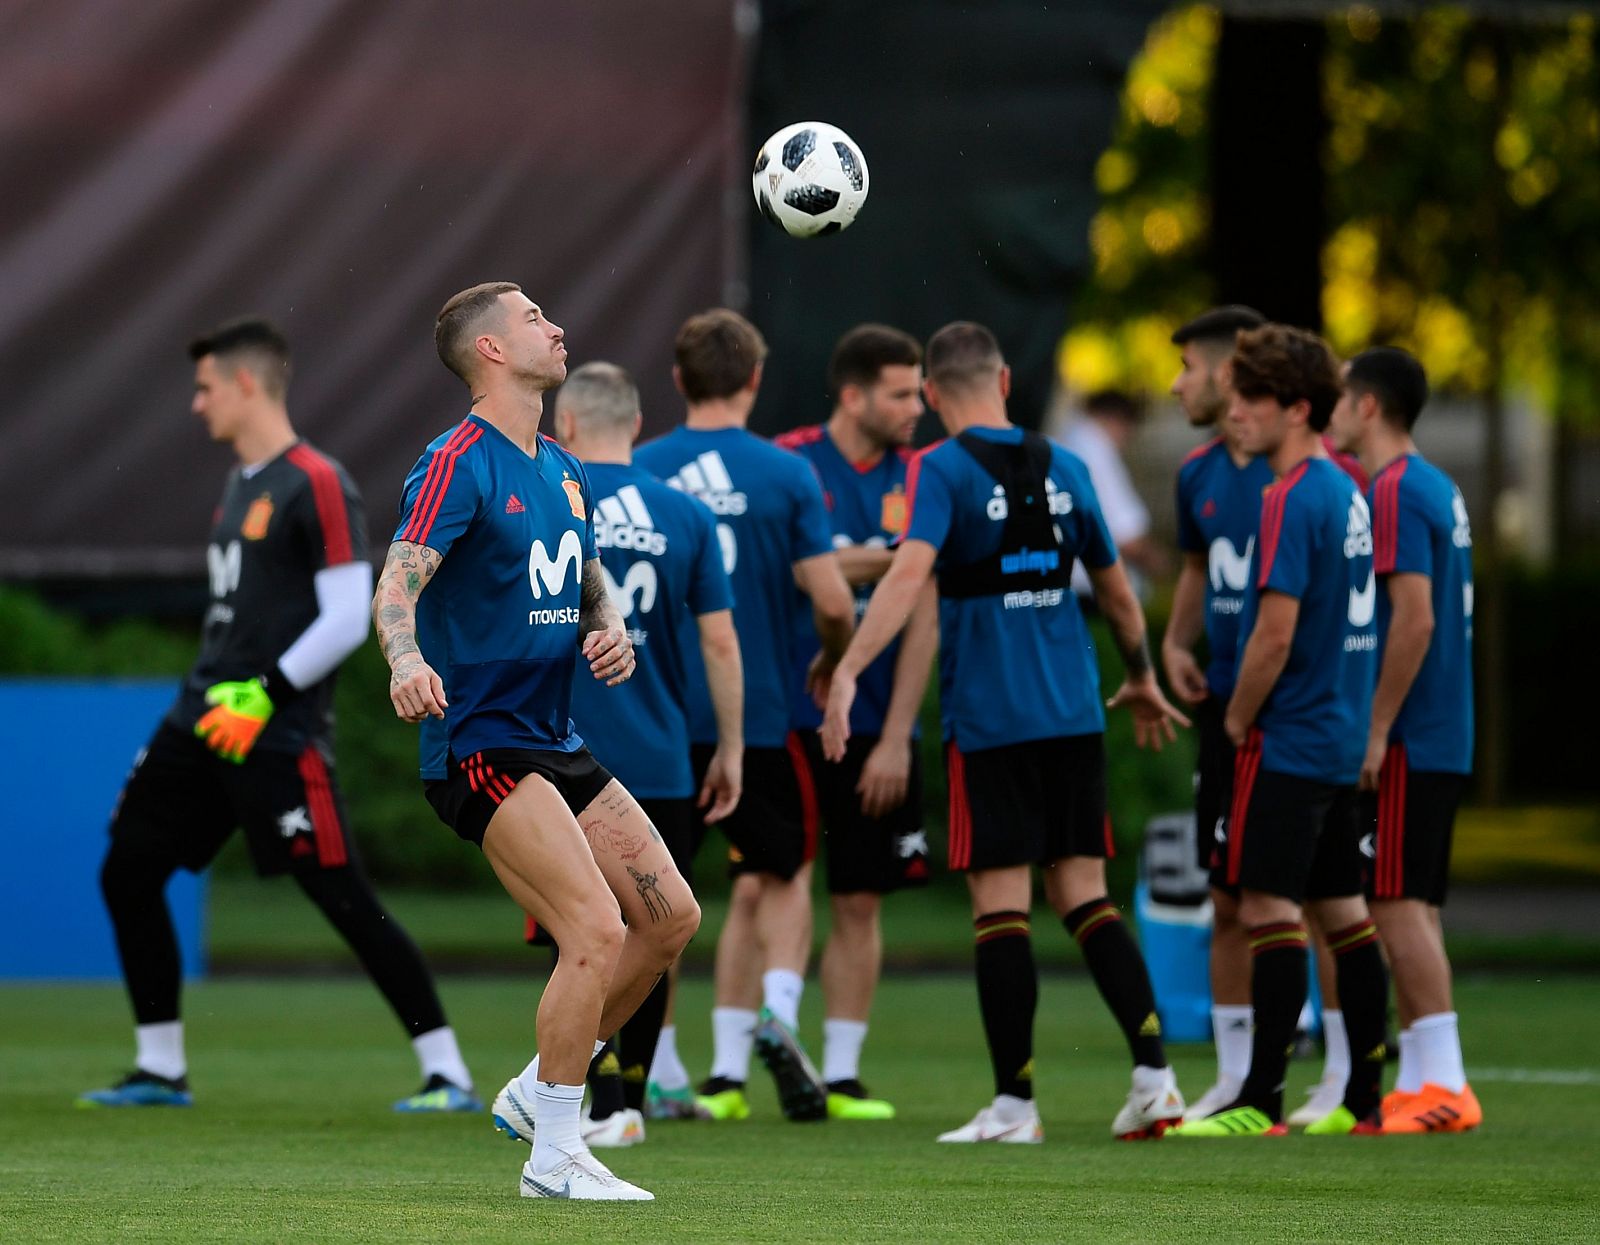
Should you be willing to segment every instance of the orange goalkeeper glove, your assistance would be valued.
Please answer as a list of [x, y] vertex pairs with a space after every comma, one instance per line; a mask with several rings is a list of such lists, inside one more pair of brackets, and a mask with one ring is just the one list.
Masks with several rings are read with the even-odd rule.
[[217, 755], [236, 764], [243, 764], [270, 719], [275, 708], [261, 677], [240, 681], [220, 682], [207, 689], [204, 700], [214, 707], [201, 717], [194, 727], [194, 733]]

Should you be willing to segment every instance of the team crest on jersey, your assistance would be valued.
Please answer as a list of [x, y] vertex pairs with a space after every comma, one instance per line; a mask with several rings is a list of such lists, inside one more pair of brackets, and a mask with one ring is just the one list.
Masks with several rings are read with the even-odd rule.
[[883, 495], [881, 504], [880, 529], [894, 536], [899, 536], [904, 533], [907, 520], [907, 498], [903, 491], [897, 489]]
[[581, 521], [587, 517], [580, 484], [575, 480], [568, 478], [563, 480], [562, 485], [567, 497], [572, 515]]
[[241, 526], [241, 534], [244, 539], [253, 540], [261, 540], [266, 536], [274, 508], [270, 493], [263, 493], [249, 507]]

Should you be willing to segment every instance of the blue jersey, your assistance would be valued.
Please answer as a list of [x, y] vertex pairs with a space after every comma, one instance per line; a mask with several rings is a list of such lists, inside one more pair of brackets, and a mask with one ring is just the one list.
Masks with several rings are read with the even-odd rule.
[[442, 679], [448, 704], [444, 721], [425, 719], [421, 736], [421, 766], [424, 779], [445, 778], [447, 749], [459, 760], [488, 748], [517, 748], [571, 752], [583, 745], [569, 718], [575, 651], [578, 647], [583, 565], [596, 556], [589, 487], [581, 463], [551, 440], [541, 436], [533, 457], [476, 414], [431, 443], [406, 479], [395, 539], [433, 548], [444, 559], [417, 601], [417, 636], [423, 657]]
[[[831, 552], [832, 543], [822, 491], [812, 470], [803, 460], [743, 428], [697, 430], [681, 427], [638, 448], [634, 461], [672, 486], [700, 498], [714, 514], [725, 567], [733, 585], [735, 619], [744, 671], [746, 746], [764, 748], [783, 748], [790, 726], [790, 682], [794, 656], [792, 615], [794, 562]], [[691, 739], [697, 743], [715, 743], [716, 728], [697, 646], [689, 662]]]
[[1371, 525], [1368, 504], [1348, 474], [1327, 458], [1309, 458], [1267, 490], [1240, 628], [1241, 653], [1255, 624], [1262, 591], [1276, 591], [1298, 599], [1299, 611], [1288, 660], [1256, 718], [1262, 733], [1262, 768], [1334, 785], [1355, 784], [1364, 756], [1376, 670], [1376, 584], [1373, 571]]
[[[1416, 453], [1396, 459], [1377, 474], [1371, 490], [1375, 572], [1380, 576], [1411, 573], [1429, 576], [1435, 627], [1429, 648], [1392, 729], [1390, 739], [1405, 745], [1408, 767], [1417, 770], [1466, 774], [1471, 768], [1474, 720], [1471, 649], [1472, 639], [1473, 589], [1470, 527], [1465, 503], [1453, 480]], [[1380, 648], [1385, 643], [1393, 610], [1386, 592], [1379, 591], [1377, 621]]]
[[595, 678], [579, 654], [572, 699], [573, 720], [594, 756], [637, 797], [659, 800], [693, 796], [686, 703], [688, 691], [683, 644], [697, 640], [695, 618], [734, 604], [711, 512], [695, 499], [665, 485], [638, 466], [592, 463], [586, 469], [595, 497], [595, 537], [607, 587], [629, 631], [638, 665], [627, 682], [611, 688]]
[[[1037, 739], [1103, 732], [1105, 724], [1096, 655], [1083, 615], [1070, 587], [1029, 588], [1023, 567], [1016, 591], [953, 599], [940, 594], [941, 713], [945, 738], [967, 752]], [[1004, 488], [956, 440], [949, 440], [919, 454], [912, 462], [908, 481], [909, 517], [905, 539], [926, 541], [939, 551], [935, 570], [975, 563], [999, 552], [1008, 509]], [[1062, 538], [1060, 553], [1095, 570], [1113, 565], [1118, 559], [1083, 461], [1059, 446], [1052, 446], [1047, 481], [1048, 507]], [[1014, 445], [1022, 443], [1021, 428], [972, 429], [980, 439]]]
[[[858, 464], [847, 460], [821, 424], [782, 433], [776, 443], [810, 461], [822, 486], [836, 548], [859, 545], [887, 548], [904, 534], [906, 519], [905, 483], [911, 452], [899, 449], [883, 453], [876, 461]], [[850, 718], [851, 735], [880, 736], [893, 689], [894, 667], [899, 647], [898, 638], [861, 674]], [[793, 702], [795, 727], [811, 730], [821, 727], [822, 715], [805, 689], [805, 674], [820, 645], [809, 601], [802, 594], [796, 605], [796, 660]], [[855, 587], [857, 621], [862, 617], [875, 585], [868, 583]]]
[[1232, 694], [1236, 675], [1240, 620], [1261, 513], [1263, 492], [1273, 483], [1273, 472], [1264, 457], [1251, 457], [1243, 468], [1237, 466], [1220, 436], [1190, 452], [1180, 467], [1177, 482], [1178, 545], [1182, 551], [1206, 556], [1205, 631], [1210, 656], [1205, 676], [1213, 696], [1224, 703]]

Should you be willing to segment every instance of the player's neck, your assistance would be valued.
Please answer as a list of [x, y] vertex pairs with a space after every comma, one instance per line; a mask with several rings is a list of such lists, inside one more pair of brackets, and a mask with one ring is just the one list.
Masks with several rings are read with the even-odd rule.
[[836, 410], [826, 425], [827, 434], [841, 455], [852, 465], [877, 464], [888, 448], [867, 435], [858, 422]]
[[741, 393], [727, 398], [713, 399], [688, 405], [686, 413], [685, 427], [699, 431], [712, 431], [745, 427], [753, 404], [753, 395], [747, 397]]
[[586, 464], [595, 465], [601, 464], [627, 466], [632, 464], [632, 447], [630, 443], [612, 441], [604, 439], [575, 437], [564, 446], [569, 452]]
[[990, 428], [1005, 429], [1013, 426], [1007, 417], [1004, 406], [985, 403], [962, 404], [952, 407], [948, 405], [940, 412], [949, 435], [953, 437], [973, 428]]
[[1221, 440], [1234, 466], [1241, 469], [1247, 465], [1253, 456], [1244, 451], [1239, 445], [1235, 436], [1231, 435], [1225, 417], [1209, 427], [1212, 434]]
[[297, 435], [291, 425], [285, 408], [277, 408], [264, 411], [233, 439], [232, 447], [240, 463], [246, 466], [259, 466], [277, 457], [297, 441]]
[[542, 416], [543, 391], [521, 391], [505, 388], [499, 388], [492, 392], [477, 396], [472, 407], [473, 413], [493, 426], [530, 456], [537, 456], [539, 449], [539, 427]]
[[1276, 477], [1282, 479], [1303, 462], [1316, 457], [1327, 458], [1327, 453], [1320, 435], [1307, 428], [1291, 430], [1276, 449], [1271, 452], [1268, 461]]
[[1417, 452], [1414, 442], [1410, 434], [1391, 430], [1380, 421], [1358, 448], [1357, 456], [1368, 479], [1375, 479], [1377, 474], [1397, 459]]

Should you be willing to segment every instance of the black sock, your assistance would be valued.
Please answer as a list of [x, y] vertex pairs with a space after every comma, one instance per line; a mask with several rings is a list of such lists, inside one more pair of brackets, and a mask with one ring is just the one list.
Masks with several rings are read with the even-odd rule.
[[624, 1025], [617, 1038], [625, 1103], [628, 1108], [642, 1111], [648, 1075], [664, 1019], [669, 991], [669, 980], [664, 973], [634, 1014]]
[[173, 869], [142, 854], [119, 846], [115, 838], [101, 869], [101, 889], [114, 930], [125, 982], [137, 1025], [169, 1022], [179, 1018], [181, 971], [179, 945], [163, 892]]
[[624, 1109], [625, 1103], [621, 1068], [616, 1049], [616, 1038], [609, 1040], [591, 1062], [586, 1077], [590, 1092], [589, 1117], [596, 1122]]
[[1032, 1039], [1037, 1000], [1037, 975], [1031, 948], [1029, 918], [1025, 912], [1001, 911], [976, 918], [976, 972], [980, 1009], [994, 1071], [996, 1093], [1032, 1100]]
[[1271, 923], [1247, 929], [1252, 959], [1251, 989], [1255, 1023], [1250, 1070], [1237, 1102], [1259, 1109], [1275, 1122], [1281, 1121], [1284, 1084], [1298, 1017], [1307, 995], [1308, 983], [1307, 930], [1303, 921]]
[[1166, 1067], [1159, 1020], [1145, 961], [1114, 904], [1104, 896], [1072, 910], [1063, 918], [1066, 929], [1079, 944], [1099, 991], [1126, 1037], [1135, 1066]]
[[1380, 1104], [1382, 1073], [1387, 1054], [1386, 1043], [1388, 982], [1375, 925], [1369, 918], [1327, 935], [1327, 943], [1335, 961], [1338, 993], [1344, 1015], [1352, 1065], [1343, 1103], [1358, 1120], [1366, 1119]]
[[363, 871], [347, 866], [326, 870], [309, 870], [295, 873], [295, 880], [348, 944], [404, 1026], [410, 1038], [448, 1025], [429, 971], [417, 947], [401, 925], [381, 905]]

